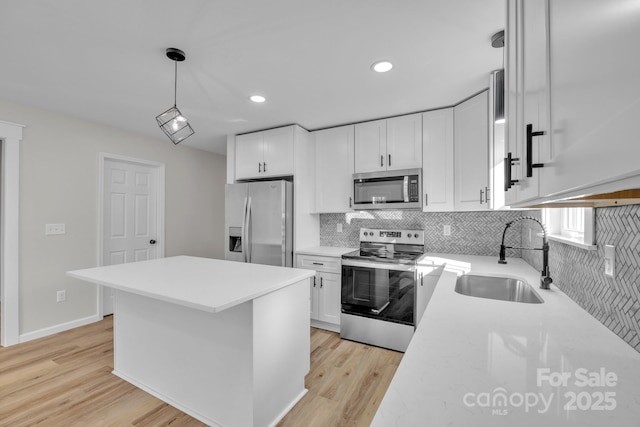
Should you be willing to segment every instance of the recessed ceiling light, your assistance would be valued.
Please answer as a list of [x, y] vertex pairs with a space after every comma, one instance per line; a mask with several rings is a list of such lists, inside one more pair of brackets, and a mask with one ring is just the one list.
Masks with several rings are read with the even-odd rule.
[[390, 61], [382, 60], [384, 61], [379, 61], [375, 63], [371, 66], [371, 69], [377, 72], [382, 73], [390, 71], [393, 67], [393, 65]]
[[255, 103], [262, 103], [266, 101], [266, 98], [260, 95], [253, 95], [249, 97], [250, 100]]

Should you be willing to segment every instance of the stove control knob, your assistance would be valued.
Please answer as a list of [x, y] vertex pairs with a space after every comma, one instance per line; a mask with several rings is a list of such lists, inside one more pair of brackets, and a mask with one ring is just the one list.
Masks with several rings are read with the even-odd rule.
[[412, 236], [411, 232], [410, 234], [409, 232], [407, 235], [408, 238], [411, 238]]

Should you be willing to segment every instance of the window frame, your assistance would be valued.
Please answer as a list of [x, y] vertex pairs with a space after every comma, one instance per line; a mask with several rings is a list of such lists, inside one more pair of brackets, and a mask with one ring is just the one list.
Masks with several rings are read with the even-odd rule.
[[[549, 240], [557, 241], [590, 250], [594, 250], [597, 248], [595, 240], [595, 215], [594, 208], [582, 207], [577, 208], [565, 207], [563, 208], [544, 208], [542, 211], [542, 220], [546, 227]], [[568, 224], [572, 219], [568, 217], [579, 212], [581, 212], [581, 218], [572, 218], [580, 227], [572, 230]]]

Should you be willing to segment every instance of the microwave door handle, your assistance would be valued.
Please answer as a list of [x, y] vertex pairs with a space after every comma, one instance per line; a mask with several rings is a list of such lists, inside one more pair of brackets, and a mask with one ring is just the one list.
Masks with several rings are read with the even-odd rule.
[[410, 176], [406, 175], [404, 177], [403, 187], [404, 201], [405, 203], [409, 202], [409, 177]]

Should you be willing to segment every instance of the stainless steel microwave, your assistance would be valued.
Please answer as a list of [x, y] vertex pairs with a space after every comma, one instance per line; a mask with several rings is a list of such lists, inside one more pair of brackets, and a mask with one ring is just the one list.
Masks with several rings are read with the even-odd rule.
[[405, 169], [403, 170], [387, 171], [353, 174], [353, 185], [354, 209], [422, 209], [421, 197], [422, 191], [422, 169]]

